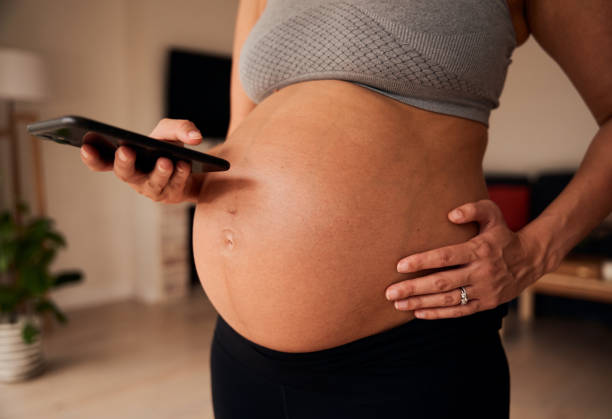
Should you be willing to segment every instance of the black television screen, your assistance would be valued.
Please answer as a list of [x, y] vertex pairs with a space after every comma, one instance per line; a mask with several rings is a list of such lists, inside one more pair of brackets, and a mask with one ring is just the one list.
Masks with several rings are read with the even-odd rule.
[[168, 118], [187, 119], [195, 123], [205, 138], [225, 139], [229, 122], [229, 97], [231, 66], [231, 57], [175, 48], [169, 51], [167, 65], [166, 100], [165, 114]]

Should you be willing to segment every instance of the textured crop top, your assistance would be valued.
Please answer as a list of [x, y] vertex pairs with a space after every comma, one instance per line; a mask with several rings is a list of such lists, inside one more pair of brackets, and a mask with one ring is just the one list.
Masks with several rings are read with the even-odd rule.
[[515, 33], [509, 9], [505, 0], [268, 0], [265, 9], [243, 45], [239, 66], [240, 79], [248, 96], [257, 104], [276, 90], [288, 85], [306, 80], [337, 79], [353, 82], [410, 105], [435, 112], [472, 119], [488, 125], [490, 111], [497, 107], [513, 51], [516, 46]]

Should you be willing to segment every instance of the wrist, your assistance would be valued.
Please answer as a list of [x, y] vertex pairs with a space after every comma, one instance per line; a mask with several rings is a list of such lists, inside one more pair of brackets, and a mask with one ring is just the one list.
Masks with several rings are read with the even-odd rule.
[[557, 270], [566, 253], [558, 246], [554, 245], [559, 243], [555, 238], [555, 233], [559, 227], [555, 225], [555, 219], [542, 215], [521, 229], [518, 233], [525, 248], [526, 255], [536, 274], [536, 279], [545, 274]]

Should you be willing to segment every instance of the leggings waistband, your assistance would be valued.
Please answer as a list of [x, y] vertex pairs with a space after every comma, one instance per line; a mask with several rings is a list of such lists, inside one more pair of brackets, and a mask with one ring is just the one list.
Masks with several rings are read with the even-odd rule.
[[293, 383], [316, 380], [335, 372], [345, 373], [371, 367], [378, 373], [394, 370], [400, 365], [406, 366], [439, 361], [440, 357], [448, 359], [455, 357], [459, 359], [462, 355], [476, 346], [482, 346], [485, 341], [498, 340], [498, 322], [471, 321], [467, 318], [450, 321], [430, 321], [416, 319], [391, 329], [332, 348], [311, 352], [291, 353], [278, 351], [256, 344], [239, 334], [219, 316], [213, 340], [230, 356], [247, 367], [289, 383]]

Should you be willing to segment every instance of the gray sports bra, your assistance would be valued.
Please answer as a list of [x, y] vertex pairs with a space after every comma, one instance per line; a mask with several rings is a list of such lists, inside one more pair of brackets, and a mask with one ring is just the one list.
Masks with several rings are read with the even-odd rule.
[[488, 125], [490, 111], [498, 106], [512, 52], [516, 46], [515, 33], [506, 0], [268, 0], [265, 9], [242, 48], [239, 67], [241, 81], [248, 96], [257, 103], [278, 89], [296, 82], [321, 79], [339, 79], [356, 83], [407, 104], [435, 112], [472, 119]]

